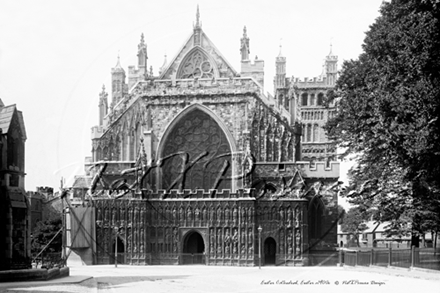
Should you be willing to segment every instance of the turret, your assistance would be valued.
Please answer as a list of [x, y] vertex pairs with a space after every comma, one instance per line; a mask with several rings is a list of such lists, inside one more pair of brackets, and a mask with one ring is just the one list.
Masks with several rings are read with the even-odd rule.
[[164, 61], [162, 65], [159, 70], [159, 75], [162, 74], [165, 69], [166, 69], [167, 65], [167, 56], [165, 53], [164, 57]]
[[121, 100], [125, 92], [127, 87], [125, 83], [125, 72], [120, 63], [120, 59], [118, 55], [118, 58], [116, 66], [111, 70], [112, 88], [112, 102], [111, 107], [112, 107]]
[[274, 88], [276, 89], [285, 88], [286, 86], [286, 59], [287, 58], [282, 55], [282, 46], [280, 43], [280, 49], [279, 54], [276, 58], [276, 74], [274, 82]]
[[246, 26], [244, 26], [243, 32], [243, 36], [241, 39], [241, 46], [240, 50], [241, 54], [241, 59], [242, 61], [247, 60], [249, 60], [249, 52], [250, 54], [249, 45], [249, 38], [247, 37], [247, 33]]
[[105, 86], [103, 85], [101, 93], [99, 95], [99, 126], [103, 126], [104, 117], [107, 115], [108, 111], [108, 95], [105, 90]]
[[145, 43], [144, 36], [144, 35], [142, 32], [140, 42], [138, 45], [138, 51], [137, 55], [138, 59], [138, 65], [139, 73], [138, 71], [139, 76], [140, 76], [144, 75], [146, 79], [147, 75], [147, 62], [148, 58], [147, 53], [147, 47]]
[[326, 56], [325, 63], [325, 67], [327, 79], [327, 85], [334, 86], [336, 82], [337, 76], [337, 66], [338, 56], [332, 54], [332, 44], [330, 47], [330, 52], [328, 56]]
[[243, 32], [243, 36], [241, 39], [240, 51], [241, 53], [241, 77], [253, 77], [264, 89], [264, 60], [259, 60], [257, 56], [256, 56], [254, 61], [249, 60], [250, 47], [249, 46], [249, 39], [247, 33], [246, 27], [244, 27]]

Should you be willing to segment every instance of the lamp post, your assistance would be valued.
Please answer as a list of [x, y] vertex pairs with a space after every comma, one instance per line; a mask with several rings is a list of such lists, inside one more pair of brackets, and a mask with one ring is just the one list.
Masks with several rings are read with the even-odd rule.
[[115, 257], [114, 255], [115, 259], [115, 268], [117, 268], [117, 264], [118, 260], [117, 261], [118, 253], [118, 239], [119, 229], [116, 225], [114, 228], [115, 234]]
[[65, 218], [66, 216], [64, 204], [64, 200], [67, 195], [69, 191], [67, 189], [63, 189], [63, 182], [61, 182], [61, 190], [60, 199], [61, 203], [62, 223], [62, 252], [61, 256], [62, 260], [62, 266], [66, 266], [67, 261], [66, 256], [66, 220]]
[[261, 233], [263, 229], [262, 230], [261, 224], [258, 228], [259, 238], [259, 269], [261, 269]]

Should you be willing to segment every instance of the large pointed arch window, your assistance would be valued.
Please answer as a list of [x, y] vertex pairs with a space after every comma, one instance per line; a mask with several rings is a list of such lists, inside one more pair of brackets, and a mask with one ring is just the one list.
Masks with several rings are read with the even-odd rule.
[[177, 76], [178, 79], [183, 79], [204, 78], [211, 78], [215, 76], [214, 67], [213, 65], [205, 53], [201, 49], [197, 49], [188, 54], [184, 59], [178, 71]]
[[171, 129], [165, 139], [162, 150], [161, 156], [164, 160], [161, 179], [162, 179], [162, 189], [202, 189], [206, 190], [213, 189], [231, 189], [231, 180], [226, 178], [231, 176], [232, 171], [231, 160], [231, 147], [224, 132], [217, 123], [210, 115], [199, 109], [194, 109], [183, 116]]

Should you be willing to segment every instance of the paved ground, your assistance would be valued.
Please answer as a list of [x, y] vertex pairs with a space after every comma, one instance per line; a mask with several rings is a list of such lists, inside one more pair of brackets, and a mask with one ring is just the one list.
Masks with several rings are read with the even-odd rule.
[[256, 267], [223, 267], [201, 266], [133, 266], [119, 265], [117, 269], [112, 266], [81, 266], [71, 267], [70, 276], [48, 282], [0, 283], [0, 292], [79, 292], [83, 293], [150, 292], [186, 292], [190, 293], [205, 292], [329, 292], [354, 292], [358, 293], [369, 292], [397, 292], [402, 293], [427, 290], [431, 293], [440, 293], [440, 273], [413, 272], [406, 270], [372, 268], [310, 267], [264, 267], [260, 270]]

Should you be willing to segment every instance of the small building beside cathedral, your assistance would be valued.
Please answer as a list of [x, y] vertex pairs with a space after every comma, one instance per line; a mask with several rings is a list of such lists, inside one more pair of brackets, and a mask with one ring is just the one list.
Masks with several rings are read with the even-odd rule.
[[[312, 265], [321, 263], [323, 252], [334, 255], [337, 244], [337, 196], [339, 165], [333, 158], [313, 161], [304, 161], [301, 93], [306, 91], [299, 82], [286, 78], [286, 58], [280, 55], [276, 59], [275, 96], [264, 95], [264, 60], [249, 60], [250, 47], [246, 26], [239, 44], [241, 59], [240, 71], [235, 70], [203, 31], [198, 10], [197, 17], [190, 36], [172, 60], [161, 67], [158, 76], [148, 66], [147, 48], [143, 34], [138, 45], [138, 66], [128, 66], [128, 76], [119, 61], [111, 71], [112, 81], [110, 91], [111, 101], [104, 86], [99, 96], [99, 125], [92, 128], [92, 155], [86, 163], [86, 176], [76, 178], [76, 182], [88, 182], [86, 195], [84, 184], [73, 185], [74, 194], [85, 199], [89, 204], [71, 208], [70, 248], [81, 255], [87, 263], [96, 264], [123, 263], [137, 265], [166, 264], [192, 264], [248, 266], [258, 265], [261, 257], [262, 265]], [[319, 91], [313, 86], [316, 95], [326, 94], [324, 86]], [[82, 225], [76, 219], [86, 219], [88, 225]]]
[[30, 232], [30, 207], [24, 187], [25, 171], [25, 150], [26, 132], [22, 112], [18, 110], [15, 104], [6, 106], [0, 99], [0, 270], [21, 269], [30, 267], [30, 247], [31, 243]]

